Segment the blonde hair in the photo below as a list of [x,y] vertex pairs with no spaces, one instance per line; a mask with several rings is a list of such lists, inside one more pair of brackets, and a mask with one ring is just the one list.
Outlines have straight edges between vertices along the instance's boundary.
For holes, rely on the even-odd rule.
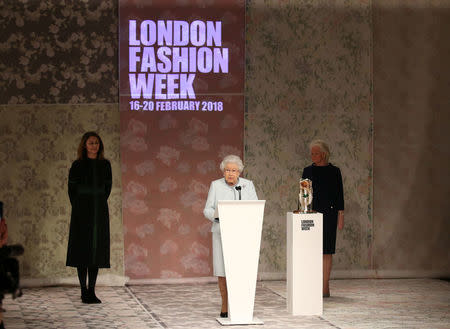
[[330,153],[329,146],[323,140],[317,139],[318,140],[313,140],[310,144],[310,150],[315,146],[319,147],[321,151],[325,154],[325,159],[328,164]]

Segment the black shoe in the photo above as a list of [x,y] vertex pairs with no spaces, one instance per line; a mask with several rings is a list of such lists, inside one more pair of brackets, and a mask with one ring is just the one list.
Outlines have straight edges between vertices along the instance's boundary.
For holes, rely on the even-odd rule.
[[103,302],[94,294],[95,295],[91,295],[90,298],[90,302],[88,303],[94,304],[98,304]]
[[102,303],[100,299],[95,295],[95,290],[91,288],[89,288],[88,293],[88,299],[89,299],[88,303],[93,304],[97,304]]
[[0,324],[0,329],[5,329],[4,324],[4,323],[2,320]]
[[221,312],[220,315],[221,318],[227,318],[228,316],[228,312]]

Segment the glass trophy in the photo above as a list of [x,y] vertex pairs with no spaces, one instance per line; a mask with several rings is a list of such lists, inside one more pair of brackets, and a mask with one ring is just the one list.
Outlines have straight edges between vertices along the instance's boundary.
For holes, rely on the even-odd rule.
[[311,213],[313,212],[312,208],[313,192],[312,181],[309,179],[300,179],[299,184],[299,210],[294,213]]

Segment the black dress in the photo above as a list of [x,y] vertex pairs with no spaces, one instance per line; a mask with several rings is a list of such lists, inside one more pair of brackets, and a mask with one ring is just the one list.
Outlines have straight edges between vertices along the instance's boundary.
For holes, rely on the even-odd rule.
[[344,210],[343,186],[341,173],[339,168],[334,166],[331,163],[326,166],[320,166],[312,165],[304,168],[302,178],[307,178],[312,180],[313,188],[313,210],[317,211],[323,214],[323,254],[335,254],[336,235],[338,212],[340,210]]
[[109,214],[107,200],[110,194],[112,183],[112,176],[110,164],[108,160],[87,159],[85,160],[77,160],[73,163],[69,173],[68,190],[70,200],[72,208],[66,265],[76,267],[89,267],[110,268],[110,243]]

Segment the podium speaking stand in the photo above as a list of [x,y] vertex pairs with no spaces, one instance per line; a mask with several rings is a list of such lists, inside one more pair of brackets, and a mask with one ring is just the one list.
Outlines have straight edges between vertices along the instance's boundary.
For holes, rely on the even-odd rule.
[[288,312],[293,315],[322,315],[323,309],[323,274],[322,270],[323,254],[323,246],[322,242],[323,238],[323,217],[321,213],[294,214],[290,211],[287,215],[287,304]]
[[255,294],[262,228],[265,200],[218,200],[218,212],[220,220],[220,228],[227,286],[228,296],[228,318],[217,318],[217,321],[223,325],[256,324],[263,324],[263,322],[253,316]]

